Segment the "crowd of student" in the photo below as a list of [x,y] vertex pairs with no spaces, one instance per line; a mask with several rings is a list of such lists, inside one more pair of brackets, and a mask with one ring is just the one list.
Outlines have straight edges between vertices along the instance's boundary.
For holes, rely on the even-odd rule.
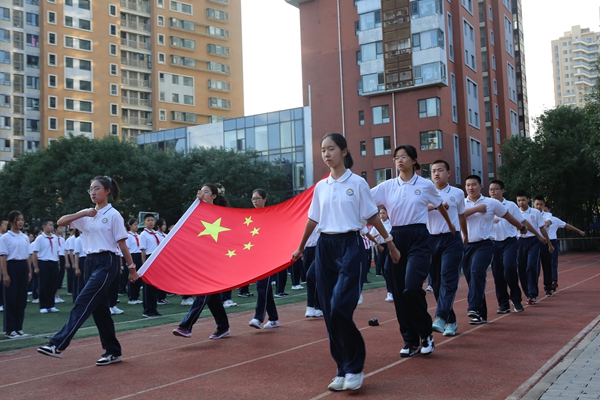
[[[363,338],[353,321],[353,312],[362,300],[361,292],[371,265],[371,246],[375,248],[376,273],[385,277],[387,291],[386,302],[393,302],[404,344],[399,356],[429,355],[435,350],[433,331],[452,337],[459,330],[453,305],[462,271],[468,284],[468,305],[466,311],[472,325],[486,324],[488,319],[485,291],[488,266],[492,267],[499,314],[524,311],[523,301],[534,306],[539,295],[538,280],[541,269],[545,296],[552,296],[558,285],[558,257],[557,228],[567,228],[584,235],[582,231],[553,216],[543,196],[534,197],[534,208],[529,207],[530,197],[526,192],[517,192],[517,204],[504,198],[504,182],[492,180],[488,189],[490,197],[483,196],[481,178],[473,174],[465,179],[466,198],[462,190],[449,185],[450,167],[446,161],[438,160],[431,164],[431,182],[418,175],[417,150],[409,144],[395,148],[393,160],[399,176],[370,189],[365,180],[349,171],[353,164],[344,136],[328,133],[321,142],[322,159],[330,169],[330,176],[316,184],[305,230],[297,250],[292,254],[292,289],[302,289],[301,280],[307,284],[306,317],[324,317],[330,343],[330,350],[337,367],[336,376],[328,386],[330,390],[355,390],[361,387],[366,350]],[[130,219],[126,226],[121,216],[108,202],[109,195],[116,199],[119,193],[118,185],[109,177],[96,177],[91,181],[90,196],[96,207],[61,217],[58,226],[71,226],[66,241],[59,232],[54,235],[54,221],[42,220],[42,230],[32,242],[22,231],[24,219],[20,212],[13,211],[1,225],[0,262],[4,285],[4,326],[7,338],[27,337],[22,328],[27,295],[30,291],[42,314],[58,312],[60,285],[67,270],[68,290],[75,304],[65,325],[39,353],[60,358],[81,324],[93,314],[105,352],[95,364],[107,365],[121,361],[121,348],[116,338],[111,314],[123,313],[116,307],[118,292],[127,293],[130,304],[143,304],[143,317],[158,317],[157,304],[168,304],[166,293],[143,282],[136,273],[166,237],[167,223],[151,214],[144,216],[144,230],[138,235],[138,220]],[[230,292],[182,298],[182,304],[192,306],[173,334],[185,338],[192,337],[192,328],[205,306],[209,306],[218,328],[209,339],[219,339],[231,333],[225,308],[235,305]],[[285,292],[286,270],[256,282],[257,302],[249,327],[259,329],[278,328],[280,322],[274,298],[288,296]],[[196,194],[200,201],[222,206],[229,204],[213,184],[207,183]],[[429,278],[437,304],[434,319],[429,315],[423,284]],[[252,195],[253,206],[260,208],[267,204],[267,192],[257,188]],[[247,286],[240,288],[238,297],[253,296]]]

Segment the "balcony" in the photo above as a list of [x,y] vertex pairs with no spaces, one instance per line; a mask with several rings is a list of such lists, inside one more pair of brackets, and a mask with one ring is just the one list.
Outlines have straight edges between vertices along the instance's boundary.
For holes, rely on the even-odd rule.
[[124,65],[139,68],[147,69],[151,69],[150,63],[146,60],[139,60],[123,57],[121,59],[121,64]]
[[123,38],[121,38],[121,44],[124,46],[130,47],[135,49],[139,49],[150,50],[150,42],[139,42],[134,40]]
[[122,104],[134,106],[145,107],[151,107],[151,103],[152,104],[150,99],[142,99],[131,97],[127,97],[123,96],[122,99]]
[[122,84],[135,87],[146,88],[151,88],[151,84],[150,80],[145,80],[133,78],[129,78],[125,76],[122,76],[121,80]]
[[148,32],[151,32],[151,25],[143,22],[132,21],[132,20],[121,19],[121,27]]
[[122,116],[122,123],[126,124],[135,125],[144,125],[142,126],[152,125],[152,119],[150,118],[140,117],[126,116]]
[[139,1],[131,0],[121,0],[121,8],[129,10],[134,11],[145,13],[150,13],[150,7],[148,2]]

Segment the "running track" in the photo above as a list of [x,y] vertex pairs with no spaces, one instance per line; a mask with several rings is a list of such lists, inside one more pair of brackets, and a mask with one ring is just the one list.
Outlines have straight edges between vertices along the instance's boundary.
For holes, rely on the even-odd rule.
[[[462,278],[455,305],[459,320],[459,334],[451,339],[435,332],[436,348],[432,355],[403,359],[398,356],[402,343],[392,304],[384,303],[384,288],[364,292],[365,301],[356,311],[355,318],[367,345],[366,377],[362,388],[356,392],[328,392],[326,387],[335,374],[335,366],[330,356],[323,319],[304,319],[304,304],[288,305],[279,308],[282,327],[271,330],[255,330],[246,325],[252,317],[250,311],[230,315],[232,336],[216,341],[207,340],[215,327],[212,318],[201,319],[196,325],[191,340],[171,335],[172,325],[121,333],[119,337],[124,351],[123,363],[98,368],[93,363],[103,353],[98,338],[77,339],[63,354],[63,360],[38,355],[35,348],[0,353],[0,395],[5,399],[310,399],[355,396],[372,399],[491,399],[520,398],[580,340],[599,321],[600,289],[600,253],[561,255],[558,292],[551,298],[541,298],[537,305],[527,306],[525,313],[498,315],[491,273],[488,274],[487,300],[490,314],[490,324],[470,327],[466,313],[466,283]],[[380,320],[380,327],[369,327],[367,321],[375,316]],[[430,314],[434,314],[434,297],[428,293]]]

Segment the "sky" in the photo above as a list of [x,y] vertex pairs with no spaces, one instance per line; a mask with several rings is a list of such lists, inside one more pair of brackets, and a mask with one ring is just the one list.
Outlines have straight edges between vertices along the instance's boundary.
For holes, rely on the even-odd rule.
[[[244,67],[245,114],[249,115],[303,106],[302,91],[299,10],[282,0],[242,0],[242,10]],[[600,31],[600,2],[596,0],[522,0],[522,7],[524,31],[529,114],[531,120],[554,106],[551,41],[560,37],[573,26],[578,25],[596,32]]]

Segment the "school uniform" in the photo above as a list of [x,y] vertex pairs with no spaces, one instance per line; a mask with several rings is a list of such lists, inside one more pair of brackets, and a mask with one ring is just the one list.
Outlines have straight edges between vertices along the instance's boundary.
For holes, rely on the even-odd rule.
[[[521,285],[523,290],[528,298],[528,303],[534,302],[539,293],[538,282],[540,263],[540,253],[541,243],[537,237],[529,231],[525,234],[519,234],[518,245],[518,268]],[[521,210],[522,219],[527,219],[532,226],[539,232],[539,228],[545,225],[541,213],[536,209],[529,207],[524,211]]]
[[413,348],[419,346],[424,340],[432,335],[432,320],[427,310],[426,294],[422,287],[423,281],[427,278],[430,268],[430,253],[429,242],[430,236],[426,226],[428,215],[428,204],[438,207],[444,202],[432,182],[415,174],[407,183],[399,177],[384,182],[372,189],[371,193],[377,205],[382,205],[386,207],[392,227],[391,233],[395,244],[401,255],[399,263],[392,263],[388,256],[393,298],[400,330],[405,343],[405,348]]
[[361,229],[361,237],[363,241],[365,252],[366,262],[365,267],[363,270],[363,274],[362,279],[363,285],[366,283],[370,283],[368,280],[368,274],[369,274],[372,261],[372,254],[371,243],[370,239],[365,234],[369,233],[369,228],[366,226]]
[[214,294],[210,295],[200,295],[195,297],[194,302],[191,308],[179,325],[180,329],[191,331],[193,326],[198,319],[205,306],[208,306],[214,318],[217,325],[217,332],[227,332],[229,329],[229,324],[228,319],[220,294]]
[[366,220],[376,215],[378,210],[369,192],[369,188],[365,180],[348,170],[337,180],[330,176],[316,184],[312,201],[307,217],[318,224],[317,228],[320,235],[316,247],[315,266],[317,290],[329,337],[331,355],[337,365],[337,376],[344,376],[349,373],[357,374],[363,371],[366,354],[365,344],[361,334],[353,321],[353,313],[357,306],[362,288],[362,280],[363,272],[366,267],[366,255],[360,231],[366,224]]
[[[143,315],[148,316],[154,316],[159,315],[157,309],[157,300],[156,296],[157,292],[156,288],[150,284],[144,282],[143,297],[143,309],[144,307]],[[140,241],[140,249],[145,251],[147,260],[151,256],[152,252],[158,247],[160,240],[156,232],[145,228],[139,237]]]
[[80,234],[76,239],[74,243],[74,255],[77,255],[77,265],[80,272],[79,276],[74,275],[73,299],[74,304],[77,297],[82,290],[85,284],[84,276],[85,266],[86,254],[83,250],[83,234]]
[[57,282],[59,278],[59,260],[58,256],[59,246],[55,236],[51,234],[49,235],[43,233],[37,237],[33,243],[33,252],[37,254],[39,274],[39,310],[50,309],[55,306],[55,297]]
[[56,284],[56,290],[60,290],[62,287],[62,285],[66,271],[66,266],[65,249],[64,244],[65,246],[65,239],[57,235],[53,235],[58,245],[59,267],[59,271]]
[[[167,295],[168,294],[164,291],[160,289],[155,288],[156,292],[155,294],[157,301],[160,300],[165,300]],[[162,232],[156,231],[156,235],[158,238],[160,243],[166,239],[167,235]],[[231,295],[230,294],[230,299],[231,297]],[[229,293],[231,294],[231,291]]]
[[306,270],[306,280],[307,302],[307,307],[311,307],[319,310],[321,309],[316,288],[316,273],[314,265],[316,247],[320,234],[317,226],[307,240],[302,257],[304,265],[304,269]]
[[[546,294],[550,293],[551,295],[552,289],[552,256],[549,250],[549,243],[543,244],[543,242],[540,246],[540,255],[541,269],[543,273],[543,280],[544,290]],[[541,211],[542,219],[544,222],[544,226],[547,231],[546,222],[550,221],[550,227],[552,223],[552,214],[548,212]]]
[[[519,280],[517,264],[517,260],[518,242],[517,237],[518,233],[517,229],[504,218],[496,218],[493,225],[493,240],[494,252],[492,264],[492,270],[495,286],[495,291],[499,307],[498,313],[504,313],[510,311],[510,300],[512,302],[518,312],[522,303],[521,291],[519,287]],[[526,220],[522,216],[519,208],[516,203],[503,198],[501,203],[516,220],[522,223]]]
[[76,238],[74,235],[70,235],[65,241],[64,247],[67,259],[67,265],[70,267],[66,269],[67,281],[67,292],[71,294],[73,293],[74,266],[72,263],[73,258],[74,242]]
[[27,291],[28,279],[30,271],[29,259],[30,253],[30,242],[26,234],[9,231],[0,238],[0,255],[6,255],[7,271],[11,281],[9,287],[4,287],[4,331],[9,335],[12,331],[19,333],[23,330],[24,315],[27,302]]
[[274,322],[279,320],[271,283],[272,277],[270,276],[256,282],[257,299],[255,309],[254,319],[258,320],[262,324],[264,321],[266,316],[268,315],[268,320]]
[[114,325],[109,308],[108,289],[119,273],[120,263],[120,258],[117,253],[118,249],[118,241],[126,239],[127,235],[121,214],[109,204],[97,211],[95,217],[83,217],[73,221],[70,225],[82,232],[82,244],[83,250],[86,254],[84,275],[85,285],[79,294],[71,311],[67,322],[60,331],[50,339],[50,344],[55,346],[60,351],[66,349],[79,328],[92,314],[96,325],[105,354],[109,354],[115,357],[121,356],[121,347],[116,337]]
[[487,268],[492,262],[494,252],[492,231],[495,217],[504,217],[508,211],[506,207],[496,200],[481,195],[475,202],[467,197],[465,201],[465,208],[468,209],[483,204],[487,205],[485,213],[477,212],[467,217],[467,225],[469,242],[464,247],[463,259],[461,265],[463,272],[469,286],[468,301],[468,315],[472,317],[471,324],[487,323],[487,306],[485,295]]
[[[133,262],[136,266],[136,270],[140,269],[142,265],[142,261],[140,244],[141,244],[139,235],[135,232],[129,231],[126,241],[126,244],[132,257]],[[142,285],[143,281],[140,277],[135,282],[131,283],[131,281],[128,286],[128,297],[130,301],[135,301],[139,300],[140,289]]]
[[445,220],[437,210],[433,210],[428,213],[427,226],[430,236],[431,260],[430,274],[432,281],[433,292],[437,302],[437,306],[435,316],[448,323],[456,323],[456,317],[453,307],[460,276],[460,264],[462,260],[464,248],[460,231],[459,216],[464,214],[465,210],[464,194],[460,189],[448,185],[444,188],[436,190],[444,202],[449,206],[447,212],[457,232],[452,234]]
[[[381,251],[377,250],[376,271],[376,275],[383,275],[384,279],[386,283],[386,289],[388,293],[392,293],[392,283],[389,274],[389,265],[388,261],[389,249],[387,244],[379,233],[375,227],[373,227],[370,232],[371,235],[375,237],[376,243],[384,249]],[[386,221],[381,221],[388,234],[391,233],[392,227],[389,217]]]
[[563,228],[567,225],[564,221],[556,217],[552,216],[551,218],[552,224],[547,228],[547,232],[551,243],[554,248],[554,252],[551,254],[552,276],[552,281],[557,283],[558,279],[558,265],[559,247],[559,243],[557,239],[557,233],[558,229]]

